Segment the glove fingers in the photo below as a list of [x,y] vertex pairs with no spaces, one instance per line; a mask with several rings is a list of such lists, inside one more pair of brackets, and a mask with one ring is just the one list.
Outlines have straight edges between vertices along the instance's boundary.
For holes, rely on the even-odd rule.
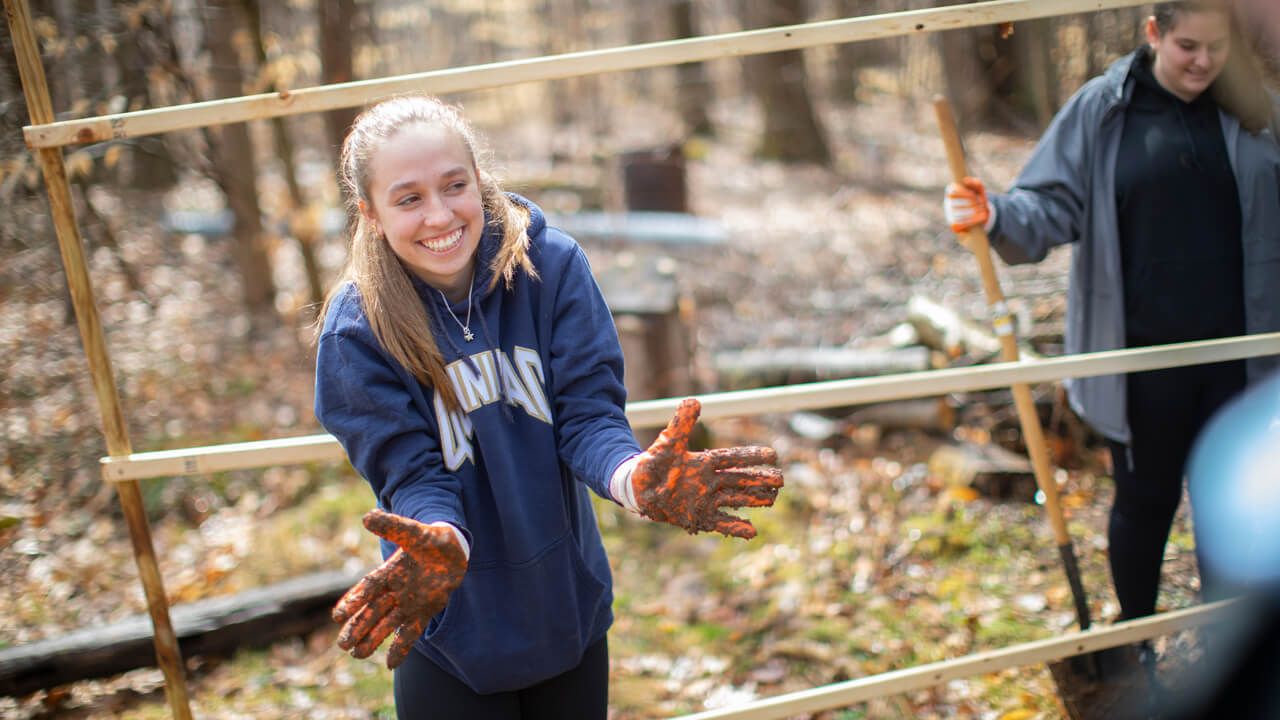
[[743,519],[730,515],[726,513],[720,512],[715,527],[713,531],[729,537],[736,537],[748,540],[756,536],[757,532],[753,525],[749,522]]
[[371,631],[394,607],[394,601],[385,595],[375,597],[356,611],[344,625],[335,643],[344,650],[350,650],[365,640]]
[[700,402],[693,398],[686,398],[679,405],[674,416],[648,450],[650,454],[655,455],[665,452],[681,455],[687,451],[689,437],[700,414]]
[[425,620],[418,619],[402,625],[396,629],[391,644],[388,649],[386,660],[388,669],[393,670],[401,664],[407,656],[416,640],[422,633],[425,626]]
[[338,623],[345,623],[369,601],[370,597],[378,593],[383,585],[380,581],[379,570],[375,570],[362,578],[340,598],[331,613],[332,619]]
[[414,543],[422,534],[422,524],[408,518],[383,511],[376,508],[367,512],[363,519],[364,526],[371,532],[395,544],[401,548]]
[[344,650],[350,650],[365,637],[371,622],[371,613],[367,606],[362,608],[351,617],[343,626],[338,636],[335,645]]
[[784,477],[781,469],[769,467],[736,467],[717,471],[720,478],[719,487],[726,489],[767,489],[775,491],[784,486]]
[[723,448],[710,450],[703,453],[709,465],[717,471],[739,466],[750,466],[774,464],[777,462],[777,454],[774,449],[766,446],[740,446],[742,447]]
[[961,196],[949,196],[946,200],[944,207],[946,214],[950,217],[959,220],[966,219],[974,214],[975,203],[975,199],[971,197]]
[[396,628],[398,624],[396,618],[397,612],[382,616],[378,621],[351,650],[351,656],[362,659],[369,657],[377,648]]
[[717,507],[730,507],[734,508],[749,507],[769,507],[773,505],[776,499],[776,490],[771,489],[766,491],[739,491],[727,492],[718,497],[716,503]]

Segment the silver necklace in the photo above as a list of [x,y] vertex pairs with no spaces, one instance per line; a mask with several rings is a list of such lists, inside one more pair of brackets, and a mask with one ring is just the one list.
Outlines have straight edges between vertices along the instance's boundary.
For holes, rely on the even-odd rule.
[[449,301],[442,291],[437,288],[441,296],[447,311],[459,326],[463,332],[464,341],[469,342],[474,340],[474,334],[469,328],[472,305],[472,291],[474,284],[474,271],[469,285],[468,294],[468,305],[467,309],[466,322],[462,322],[452,310]]

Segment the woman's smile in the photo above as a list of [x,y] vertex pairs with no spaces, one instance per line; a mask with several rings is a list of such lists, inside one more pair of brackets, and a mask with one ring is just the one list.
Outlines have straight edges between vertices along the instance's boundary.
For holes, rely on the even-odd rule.
[[444,254],[453,250],[459,246],[461,242],[464,228],[460,227],[449,233],[420,241],[419,244],[426,248],[428,251],[439,254]]

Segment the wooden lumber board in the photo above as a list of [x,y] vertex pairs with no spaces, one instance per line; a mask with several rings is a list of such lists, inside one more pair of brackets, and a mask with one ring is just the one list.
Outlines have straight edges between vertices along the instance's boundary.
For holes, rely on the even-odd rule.
[[1142,5],[1141,0],[997,0],[737,32],[454,68],[188,104],[29,126],[23,129],[28,148],[58,147],[356,106],[390,95],[418,92],[445,94],[543,81],[828,45]]
[[1230,619],[1239,601],[1224,601],[1217,603],[1197,606],[1061,636],[870,676],[767,698],[742,707],[721,709],[681,716],[678,720],[772,720],[846,706],[877,698],[940,685],[955,680],[1010,668],[1050,662],[1169,634],[1208,623]]
[[[1198,364],[1280,353],[1280,333],[1056,357],[1047,359],[822,382],[790,386],[699,395],[704,420],[769,413],[819,409],[1009,387],[1016,382],[1035,383],[1055,381],[1067,377],[1081,377]],[[103,478],[112,482],[344,459],[344,452],[333,436],[325,434],[256,442],[209,446],[101,458]],[[627,417],[635,429],[665,427],[681,399],[667,398],[627,403]]]

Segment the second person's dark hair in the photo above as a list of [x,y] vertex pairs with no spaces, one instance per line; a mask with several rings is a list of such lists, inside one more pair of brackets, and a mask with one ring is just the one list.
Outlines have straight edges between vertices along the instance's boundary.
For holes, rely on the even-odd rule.
[[1230,51],[1223,69],[1209,89],[1211,96],[1219,106],[1236,117],[1248,132],[1257,133],[1270,124],[1273,109],[1262,76],[1257,55],[1239,29],[1239,21],[1228,4],[1219,0],[1177,0],[1157,4],[1153,11],[1158,34],[1163,35],[1173,29],[1185,13],[1220,12],[1228,18],[1230,32]]

